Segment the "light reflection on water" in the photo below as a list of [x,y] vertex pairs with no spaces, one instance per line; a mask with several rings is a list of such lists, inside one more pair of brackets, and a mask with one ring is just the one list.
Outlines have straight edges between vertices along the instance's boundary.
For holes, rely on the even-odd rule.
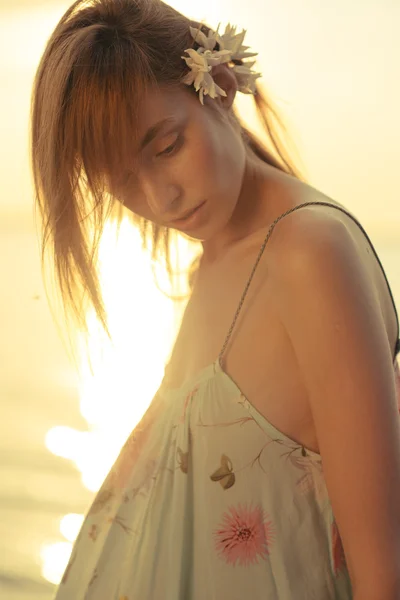
[[61,541],[53,544],[43,545],[41,550],[40,557],[42,561],[42,576],[51,583],[55,584],[59,584],[72,551],[72,542]]
[[[94,318],[88,318],[90,335],[89,344],[90,366],[85,362],[87,354],[79,338],[76,342],[81,349],[79,400],[81,414],[87,423],[87,431],[82,431],[61,425],[50,428],[45,437],[46,447],[52,454],[72,462],[80,474],[82,486],[94,494],[98,491],[127,437],[140,419],[154,395],[162,379],[165,361],[171,347],[176,316],[172,302],[157,290],[147,258],[141,247],[140,235],[127,223],[122,222],[117,245],[111,225],[105,228],[99,253],[101,285],[107,310],[114,346],[100,334],[98,325]],[[59,524],[60,539],[43,544],[41,552],[42,576],[51,583],[58,584],[61,579],[85,515],[72,513],[61,517]],[[187,244],[183,239],[177,243],[179,252],[186,252]],[[135,270],[131,277],[125,277],[131,268],[133,261]],[[140,295],[136,283],[140,281]],[[160,285],[164,283],[160,275]]]

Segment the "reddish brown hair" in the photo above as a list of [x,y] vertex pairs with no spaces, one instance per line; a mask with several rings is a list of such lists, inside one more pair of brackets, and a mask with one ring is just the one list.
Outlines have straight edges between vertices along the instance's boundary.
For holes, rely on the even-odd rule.
[[[42,230],[42,269],[46,250],[50,250],[52,263],[66,318],[73,316],[79,329],[87,333],[86,314],[82,303],[86,294],[107,334],[111,339],[96,266],[99,241],[106,221],[117,207],[119,220],[122,206],[112,194],[110,183],[118,172],[126,167],[136,130],[138,107],[144,94],[155,84],[173,88],[182,87],[181,79],[189,69],[181,58],[186,48],[197,47],[190,33],[189,26],[208,32],[208,27],[189,19],[160,0],[76,0],[62,17],[49,39],[37,70],[32,93],[30,150],[36,205],[40,211]],[[279,139],[277,125],[285,132],[281,119],[257,81],[257,91],[253,98],[270,146],[270,151],[241,123],[239,114],[234,115],[240,124],[245,142],[262,160],[296,177],[301,178]],[[163,259],[171,276],[169,230],[132,215],[132,220],[140,229],[144,247],[150,247],[152,259]]]

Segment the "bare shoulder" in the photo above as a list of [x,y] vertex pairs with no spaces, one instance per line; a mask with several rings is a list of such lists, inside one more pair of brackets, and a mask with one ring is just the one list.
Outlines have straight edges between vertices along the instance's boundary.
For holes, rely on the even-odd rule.
[[[358,253],[361,260],[363,259],[363,248],[365,248],[365,237],[360,238],[358,232],[362,233],[358,225],[346,214],[339,207],[351,214],[349,210],[337,202],[323,196],[311,195],[292,205],[293,210],[277,222],[271,235],[269,254],[271,259],[270,264],[280,270],[285,264],[293,268],[304,260],[325,261],[334,254],[345,259],[353,257]],[[316,204],[302,205],[308,202],[316,202]]]
[[276,188],[275,204],[270,216],[270,223],[275,223],[268,245],[268,261],[270,269],[283,267],[282,261],[299,260],[303,252],[318,253],[318,257],[326,259],[328,252],[335,252],[346,258],[351,259],[355,268],[361,268],[367,271],[371,280],[380,291],[380,295],[390,312],[391,308],[385,279],[378,261],[371,247],[372,243],[359,218],[349,208],[308,184],[280,172],[276,176],[279,182]]
[[[384,272],[375,254],[375,249],[360,221],[347,207],[306,186],[306,192],[299,201],[298,197],[292,206],[300,208],[288,214],[277,223],[271,236],[269,252],[269,273],[275,275],[275,280],[291,274],[299,278],[314,277],[314,282],[328,280],[332,281],[335,275],[348,279],[348,290],[353,290],[355,285],[360,289],[364,289],[382,313],[386,332],[391,347],[394,347],[397,337],[397,318]],[[304,203],[313,201],[324,203],[299,206]]]

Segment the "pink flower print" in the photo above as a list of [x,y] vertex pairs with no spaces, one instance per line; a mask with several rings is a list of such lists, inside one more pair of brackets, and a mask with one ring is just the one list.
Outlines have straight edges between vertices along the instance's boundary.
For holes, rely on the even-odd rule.
[[135,464],[139,457],[143,455],[143,451],[149,439],[155,419],[155,410],[149,410],[130,435],[123,447],[118,457],[111,470],[110,478],[112,489],[124,489],[129,483],[129,479]]
[[177,459],[178,463],[181,471],[186,474],[188,473],[189,465],[189,452],[183,452],[178,446],[177,451],[178,456]]
[[334,574],[336,575],[341,568],[345,565],[345,557],[341,539],[337,525],[334,520],[331,526],[332,544],[332,554],[333,558]]
[[198,390],[198,386],[197,386],[189,392],[186,396],[183,408],[182,414],[179,420],[180,423],[184,423],[186,417],[186,413],[188,405],[190,401]]
[[95,542],[98,536],[98,528],[96,524],[93,524],[90,529],[88,534],[90,538]]
[[265,560],[270,552],[270,545],[273,541],[274,533],[273,527],[271,522],[265,520],[265,513],[262,507],[259,505],[254,508],[240,505],[236,508],[232,507],[223,516],[222,525],[214,533],[217,553],[229,564],[234,565],[238,562],[241,565],[258,564],[259,559]]
[[96,514],[104,509],[108,510],[111,502],[114,496],[112,490],[105,488],[100,490],[98,494],[95,498],[92,504],[88,513],[89,516]]
[[130,436],[123,448],[117,460],[112,468],[111,484],[113,489],[124,489],[128,483],[128,480],[134,466],[149,436],[150,431],[149,428],[143,429],[137,428]]

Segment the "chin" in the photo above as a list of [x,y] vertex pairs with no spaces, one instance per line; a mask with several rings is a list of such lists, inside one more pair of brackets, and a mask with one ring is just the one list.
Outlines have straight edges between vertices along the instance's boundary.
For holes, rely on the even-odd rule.
[[190,233],[185,233],[184,231],[178,230],[177,230],[183,237],[193,241],[203,242],[207,241],[208,238],[203,235],[202,235],[199,233],[194,233],[196,232]]

